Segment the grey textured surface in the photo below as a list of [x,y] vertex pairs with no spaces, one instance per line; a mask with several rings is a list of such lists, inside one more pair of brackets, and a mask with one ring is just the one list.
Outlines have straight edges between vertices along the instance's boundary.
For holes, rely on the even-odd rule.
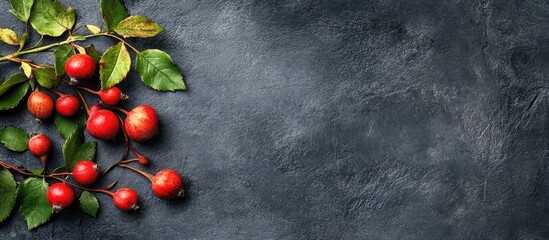
[[[157,39],[134,41],[138,48],[156,47],[166,50],[183,69],[190,92],[157,93],[141,85],[134,72],[122,85],[123,90],[134,98],[123,106],[148,103],[157,109],[161,119],[161,134],[154,142],[138,145],[152,160],[151,172],[170,166],[185,175],[189,197],[184,201],[166,202],[152,196],[148,183],[141,177],[117,168],[104,182],[123,177],[118,186],[132,186],[140,192],[142,211],[130,214],[117,211],[106,196],[100,196],[101,210],[97,220],[82,214],[77,206],[53,217],[51,222],[29,233],[18,211],[0,226],[0,235],[12,239],[34,238],[103,239],[135,238],[156,239],[547,239],[549,235],[547,160],[549,141],[548,101],[549,41],[549,4],[545,1],[451,1],[428,0],[406,1],[217,1],[136,0],[125,1],[130,13],[150,16],[167,28]],[[47,132],[54,137],[58,162],[62,142],[51,121],[37,126],[25,109],[19,108],[1,115],[0,125],[18,125],[29,131]],[[80,23],[101,24],[97,1],[73,1]],[[98,163],[107,165],[119,157],[122,145],[100,141]],[[0,148],[0,157],[13,163],[40,166],[28,152],[23,157]],[[0,27],[21,26],[9,14],[2,14]],[[1,63],[3,78],[16,71],[15,64]],[[103,51],[112,40],[94,41]],[[2,45],[0,53],[9,53],[9,47]],[[1,1],[0,9],[8,9],[7,1]],[[46,55],[37,59],[52,59]]]

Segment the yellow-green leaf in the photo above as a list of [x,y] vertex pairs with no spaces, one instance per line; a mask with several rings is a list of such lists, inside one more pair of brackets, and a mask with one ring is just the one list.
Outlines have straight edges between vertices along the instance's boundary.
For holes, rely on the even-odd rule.
[[154,21],[146,17],[142,16],[130,16],[119,23],[113,30],[124,37],[133,37],[146,38],[153,37],[163,31],[163,27],[162,27]]
[[32,7],[34,2],[34,0],[8,0],[13,8],[9,10],[9,12],[21,21],[25,23],[27,22],[30,16]]
[[55,70],[51,67],[40,67],[34,69],[34,74],[36,79],[40,86],[49,89],[55,88],[60,85],[61,81],[62,80],[56,76]]
[[20,45],[20,41],[17,35],[13,30],[5,28],[0,28],[0,40],[5,43],[8,44],[18,46]]
[[94,25],[88,24],[86,24],[87,29],[93,34],[97,34],[101,32],[101,29],[98,27]]
[[126,10],[123,4],[120,0],[101,0],[100,6],[100,10],[102,14],[103,21],[104,21],[108,30],[112,29],[118,25],[120,21],[128,17],[129,15]]
[[124,44],[121,42],[114,46],[113,46],[106,51],[101,58],[100,63],[99,62],[100,67],[99,74],[100,72],[101,89],[104,90],[116,85],[123,80],[126,76],[130,69],[131,61],[131,57]]
[[21,63],[21,68],[23,71],[23,72],[27,78],[31,78],[32,74],[32,68],[28,63],[24,62]]

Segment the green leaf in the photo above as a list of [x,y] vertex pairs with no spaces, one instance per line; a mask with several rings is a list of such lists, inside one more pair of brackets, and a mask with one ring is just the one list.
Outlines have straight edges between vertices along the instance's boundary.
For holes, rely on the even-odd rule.
[[56,76],[55,70],[51,67],[40,67],[34,69],[35,77],[40,86],[49,89],[55,88],[60,85],[61,81],[62,80]]
[[25,97],[30,86],[30,82],[26,82],[19,85],[14,89],[13,89],[8,93],[1,96],[0,97],[0,110],[4,110],[11,109],[17,106],[21,100]]
[[71,5],[67,8],[66,8],[56,0],[36,0],[32,9],[32,13],[29,19],[32,26],[36,31],[42,35],[48,35],[54,37],[60,36],[66,31],[72,29],[75,22],[75,12]]
[[63,139],[67,139],[75,130],[83,131],[85,127],[86,123],[86,119],[85,115],[81,112],[70,118],[64,117],[56,113],[54,117],[54,122],[59,132]]
[[72,170],[77,163],[83,160],[89,160],[93,161],[95,157],[96,149],[96,142],[90,142],[82,144],[81,139],[83,138],[83,134],[80,129],[76,129],[66,140],[62,148],[63,157],[65,162],[65,164],[68,170]]
[[20,41],[17,35],[13,30],[5,28],[0,28],[0,40],[5,43],[8,44],[18,46],[20,45]]
[[16,73],[9,77],[8,80],[5,81],[0,84],[0,95],[2,95],[8,91],[11,88],[21,83],[28,81],[28,79],[24,74],[20,73]]
[[21,206],[20,210],[25,218],[29,230],[33,229],[39,226],[48,221],[52,214],[53,210],[47,199],[47,191],[49,186],[47,182],[43,179],[34,178],[34,177],[28,178],[19,185],[18,192],[18,197],[21,202]]
[[94,195],[87,191],[83,191],[81,196],[79,200],[80,200],[80,206],[84,213],[85,213],[95,218],[99,209],[99,203],[97,199]]
[[32,170],[33,169],[29,170],[26,170],[29,172],[35,175],[40,175],[45,171],[41,169],[36,169]]
[[121,42],[116,45],[111,47],[105,52],[101,58],[100,63],[100,71],[99,69],[101,84],[101,89],[104,90],[116,85],[124,79],[129,71],[131,63],[130,55],[127,50],[124,44]]
[[12,174],[6,169],[0,167],[0,223],[4,221],[8,217],[12,211],[15,205],[17,194],[16,183]]
[[56,75],[60,77],[64,75],[65,73],[65,64],[68,58],[75,54],[75,50],[69,45],[62,45],[57,48],[54,52],[55,61],[54,66]]
[[25,131],[23,129],[14,127],[5,127],[0,133],[0,142],[2,142],[7,149],[18,152],[22,152],[28,149],[28,144],[29,138]]
[[92,43],[91,45],[85,48],[86,52],[87,55],[91,56],[94,60],[95,63],[98,64],[101,58],[101,53],[95,49],[95,47]]
[[74,155],[70,166],[68,168],[72,170],[78,162],[86,160],[94,161],[96,153],[97,142],[86,142],[78,147]]
[[182,75],[177,65],[175,65],[169,55],[161,50],[153,49],[148,49],[137,54],[136,63],[136,70],[145,85],[156,90],[165,91],[186,90]]
[[30,16],[32,7],[34,2],[34,0],[8,0],[13,8],[9,10],[9,12],[21,21],[25,23],[27,22]]
[[113,30],[117,33],[123,36],[124,38],[129,37],[133,37],[146,38],[153,37],[163,31],[163,27],[162,27],[154,21],[143,16],[130,16],[119,23]]
[[105,23],[108,30],[110,30],[117,26],[119,23],[121,21],[129,16],[123,4],[120,0],[102,0],[100,4],[100,10],[102,14],[103,20]]
[[52,173],[62,173],[67,172],[66,167],[62,166],[64,167],[59,167],[53,170]]

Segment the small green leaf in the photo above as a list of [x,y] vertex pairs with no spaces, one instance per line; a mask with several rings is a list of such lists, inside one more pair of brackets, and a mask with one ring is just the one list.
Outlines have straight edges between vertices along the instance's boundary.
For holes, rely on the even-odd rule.
[[12,174],[6,169],[0,167],[0,223],[4,221],[8,217],[12,211],[15,205],[17,194],[16,183]]
[[124,79],[130,69],[131,62],[131,58],[124,44],[121,42],[116,45],[111,47],[105,52],[101,58],[100,63],[100,71],[99,69],[101,84],[101,89],[104,90],[116,85]]
[[86,49],[86,54],[92,57],[93,58],[95,63],[98,64],[101,58],[101,53],[94,48],[96,47],[92,44],[84,49]]
[[35,177],[30,177],[25,180],[19,185],[18,192],[18,197],[21,202],[21,206],[20,210],[22,213],[27,223],[29,230],[33,229],[39,226],[48,221],[52,214],[53,210],[47,199],[47,191],[49,186],[47,182],[43,179],[33,178]]
[[8,91],[11,88],[21,83],[28,81],[28,79],[24,74],[20,73],[16,73],[9,77],[8,80],[5,81],[0,84],[0,95],[2,95]]
[[30,79],[32,75],[32,68],[28,63],[24,62],[21,63],[21,68],[26,77]]
[[64,75],[65,73],[65,64],[68,58],[75,54],[75,50],[69,45],[62,45],[57,48],[54,52],[55,61],[54,66],[56,75],[60,77]]
[[96,149],[96,142],[90,142],[82,144],[81,139],[83,138],[83,134],[80,129],[76,129],[66,140],[62,148],[63,157],[65,162],[65,166],[66,166],[68,170],[72,170],[77,163],[83,160],[89,160],[93,161],[95,157]]
[[55,88],[60,85],[61,81],[61,79],[56,76],[55,70],[51,67],[40,67],[34,69],[35,77],[40,86],[49,89]]
[[8,44],[18,46],[20,45],[20,41],[17,35],[13,30],[5,28],[0,28],[0,40],[5,43]]
[[18,152],[22,152],[28,149],[28,144],[29,138],[25,131],[23,129],[14,127],[5,127],[0,133],[0,142],[2,142],[7,149]]
[[75,22],[75,12],[71,5],[67,8],[66,8],[60,3],[56,0],[36,0],[32,9],[32,13],[29,19],[32,26],[36,31],[42,35],[48,35],[54,37],[60,36],[66,31],[72,29]]
[[25,97],[30,86],[30,82],[24,82],[13,89],[7,93],[3,95],[0,96],[0,110],[6,110],[11,109],[17,106],[21,100]]
[[101,0],[100,6],[100,10],[102,14],[103,20],[106,25],[107,29],[110,30],[117,26],[119,23],[121,21],[129,16],[123,4],[120,0]]
[[154,49],[148,49],[137,54],[136,65],[136,70],[145,85],[156,90],[165,91],[186,90],[182,75],[177,65],[175,65],[169,55],[160,50]]
[[86,160],[94,161],[96,153],[97,142],[87,142],[77,147],[70,166],[68,168],[72,170],[75,167],[78,162]]
[[66,167],[62,166],[64,167],[59,167],[53,170],[52,173],[62,173],[67,172]]
[[27,23],[31,13],[31,9],[33,5],[34,1],[35,0],[8,0],[13,8],[9,10],[9,12],[21,21],[25,23]]
[[79,131],[83,131],[85,127],[86,123],[86,118],[85,116],[81,111],[74,116],[69,118],[61,116],[62,115],[56,114],[55,114],[54,118],[54,122],[59,132],[63,139],[67,139],[75,130],[79,129]]
[[101,32],[101,29],[98,27],[94,25],[88,24],[85,25],[89,31],[93,34],[97,34]]
[[26,170],[29,172],[35,175],[40,175],[45,171],[41,169],[32,169],[30,170]]
[[119,23],[113,30],[117,33],[123,36],[124,38],[129,37],[133,37],[146,38],[153,37],[163,31],[163,27],[162,27],[154,21],[143,16],[130,16]]
[[83,191],[81,196],[79,200],[80,200],[80,206],[84,213],[85,213],[95,218],[99,209],[99,203],[97,199],[94,195],[87,191]]

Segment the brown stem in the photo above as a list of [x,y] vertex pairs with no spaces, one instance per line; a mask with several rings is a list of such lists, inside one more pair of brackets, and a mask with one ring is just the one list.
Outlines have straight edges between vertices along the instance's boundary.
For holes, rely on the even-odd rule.
[[65,94],[62,93],[54,89],[50,89],[50,91],[51,91],[60,97],[64,96]]
[[133,162],[136,162],[140,160],[137,158],[132,158],[134,159],[129,159],[120,161],[119,163],[121,164],[125,164]]
[[83,90],[96,95],[99,95],[99,92],[93,90],[86,87],[78,86],[74,86],[77,88],[81,90]]
[[119,161],[118,161],[112,165],[103,172],[103,176],[104,176],[108,173],[122,161],[127,155],[129,150],[130,149],[126,146],[124,154],[122,156]]
[[109,191],[102,189],[92,189],[86,188],[77,184],[64,180],[64,179],[53,176],[44,176],[46,177],[54,179],[60,181],[64,183],[72,186],[86,191],[93,192],[102,193],[108,195],[113,196],[113,193]]
[[89,108],[86,100],[78,89],[76,89],[76,91],[81,100],[82,101],[85,108],[87,114],[89,115]]
[[153,175],[149,173],[132,167],[128,165],[122,164],[117,164],[120,166],[124,168],[126,168],[138,173],[144,176],[150,181],[152,182],[154,178],[154,176]]
[[121,112],[125,114],[126,115],[130,114],[129,113],[128,111],[119,107],[110,106],[106,105],[102,105],[106,108],[116,110]]
[[72,173],[68,172],[64,172],[60,173],[54,173],[48,175],[50,176],[63,176],[72,175]]

